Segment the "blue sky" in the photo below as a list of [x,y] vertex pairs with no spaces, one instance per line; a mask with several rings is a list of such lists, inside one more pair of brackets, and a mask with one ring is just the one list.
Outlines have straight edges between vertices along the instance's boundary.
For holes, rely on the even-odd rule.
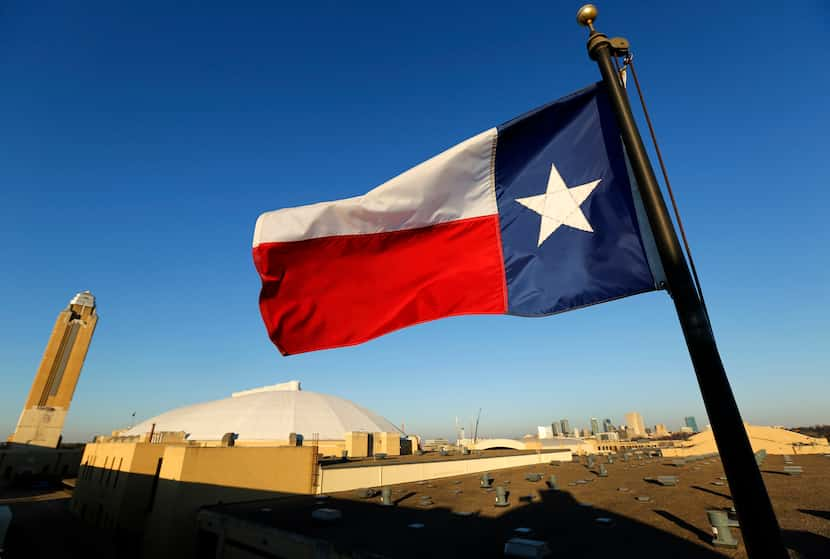
[[[678,427],[686,414],[706,423],[703,405],[670,300],[664,292],[648,294],[549,318],[463,317],[413,327],[357,347],[282,358],[267,338],[257,307],[259,283],[249,251],[255,218],[265,210],[357,195],[461,140],[599,79],[585,52],[585,32],[573,21],[578,2],[490,3],[180,3],[156,2],[124,3],[7,2],[0,15],[0,260],[5,319],[0,326],[0,435],[12,433],[56,314],[76,291],[90,289],[97,297],[101,317],[65,430],[68,441],[126,426],[134,410],[141,419],[180,405],[229,396],[233,391],[297,378],[308,389],[348,397],[416,433],[450,436],[457,415],[464,424],[482,407],[481,433],[516,436],[563,416],[584,427],[592,415],[622,423],[624,412],[639,410],[647,423]],[[746,421],[789,425],[828,422],[830,233],[825,214],[830,205],[826,52],[830,15],[821,1],[802,4],[795,18],[789,6],[757,1],[725,9],[718,3],[604,2],[597,28],[630,40],[690,237],[725,364]]]

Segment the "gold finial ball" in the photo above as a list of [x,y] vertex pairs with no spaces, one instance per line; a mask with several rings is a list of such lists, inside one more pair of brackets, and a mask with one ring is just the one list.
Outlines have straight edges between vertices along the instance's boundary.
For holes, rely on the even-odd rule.
[[576,18],[578,23],[583,26],[590,26],[596,19],[598,14],[598,10],[596,6],[592,4],[586,4],[578,10]]

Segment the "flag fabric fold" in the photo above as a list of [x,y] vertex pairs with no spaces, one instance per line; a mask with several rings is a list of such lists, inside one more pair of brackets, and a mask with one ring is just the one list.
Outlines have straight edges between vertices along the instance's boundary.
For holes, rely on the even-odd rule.
[[253,248],[254,263],[262,281],[260,308],[270,337],[284,355],[357,344],[406,326],[449,316],[471,314],[504,314],[543,316],[655,289],[656,265],[648,250],[650,231],[638,216],[638,198],[632,187],[617,126],[602,84],[597,84],[474,136],[358,197],[267,212],[256,221]]

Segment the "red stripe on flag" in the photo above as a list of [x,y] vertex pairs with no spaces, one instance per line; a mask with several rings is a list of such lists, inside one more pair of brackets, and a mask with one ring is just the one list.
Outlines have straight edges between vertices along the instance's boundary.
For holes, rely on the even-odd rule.
[[284,355],[357,344],[407,326],[448,316],[470,314],[497,314],[506,312],[506,290],[498,218],[494,215],[450,222],[417,229],[383,233],[319,238],[300,241],[262,244],[253,249],[255,264],[263,283],[260,299],[261,312],[271,339]]

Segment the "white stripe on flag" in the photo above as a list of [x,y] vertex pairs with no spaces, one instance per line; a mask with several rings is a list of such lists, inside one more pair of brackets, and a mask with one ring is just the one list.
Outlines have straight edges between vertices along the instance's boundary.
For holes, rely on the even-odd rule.
[[262,214],[256,222],[253,246],[271,242],[285,242],[324,237],[406,230],[463,219],[497,214],[494,181],[494,164],[497,129],[492,128],[457,145],[412,168],[361,196],[335,201],[273,211]]

